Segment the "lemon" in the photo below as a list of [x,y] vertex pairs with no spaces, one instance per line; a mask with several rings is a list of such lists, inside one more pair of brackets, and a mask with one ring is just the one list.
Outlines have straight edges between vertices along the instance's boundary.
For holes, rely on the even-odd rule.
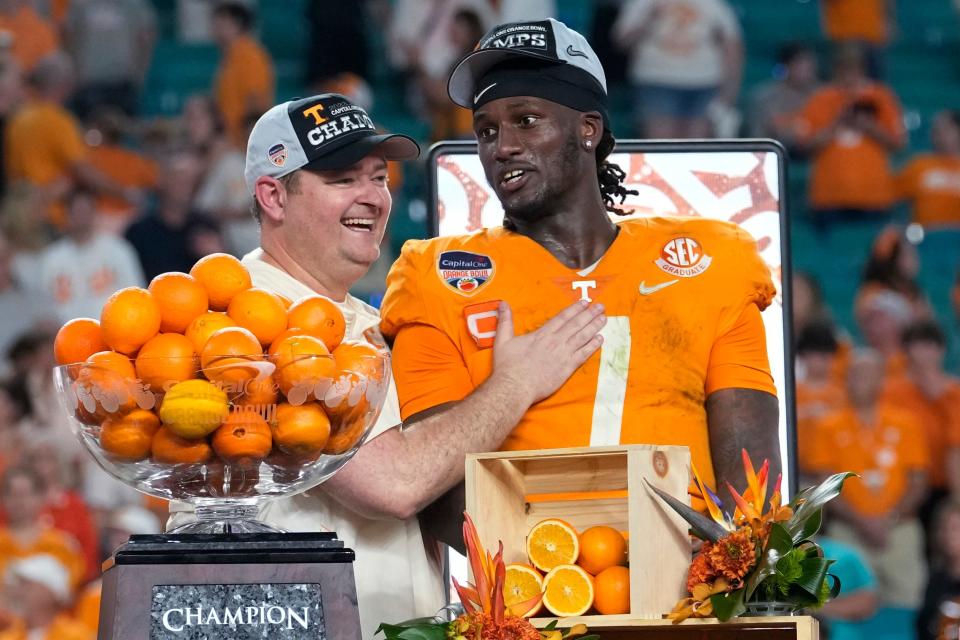
[[159,412],[161,421],[175,434],[187,439],[200,439],[217,429],[226,418],[229,412],[229,399],[224,391],[207,380],[192,379],[177,383],[164,396]]

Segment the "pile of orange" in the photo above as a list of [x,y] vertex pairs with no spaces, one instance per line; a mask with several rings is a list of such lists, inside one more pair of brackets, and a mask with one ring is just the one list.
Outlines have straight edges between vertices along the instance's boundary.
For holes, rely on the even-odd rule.
[[[93,427],[104,454],[117,462],[204,463],[218,458],[229,465],[248,467],[268,458],[278,464],[310,462],[323,454],[342,454],[357,445],[369,418],[369,405],[357,401],[357,386],[381,381],[383,357],[367,342],[344,341],[345,320],[335,303],[317,294],[292,301],[252,285],[250,274],[238,259],[226,254],[212,254],[198,261],[189,273],[171,272],[156,276],[146,289],[131,286],[114,293],[103,306],[100,319],[80,318],[65,323],[55,338],[55,355],[59,365],[66,365],[77,400],[76,418]],[[355,399],[347,407],[343,398]]]
[[[504,587],[505,603],[508,609],[543,593],[541,605],[555,615],[563,617],[584,615],[593,610],[597,613],[606,615],[630,613],[630,585],[626,536],[616,529],[608,526],[593,526],[580,533],[571,525],[563,520],[551,518],[537,522],[527,535],[526,548],[529,564],[507,564]],[[540,611],[538,607],[525,615],[532,615]]]

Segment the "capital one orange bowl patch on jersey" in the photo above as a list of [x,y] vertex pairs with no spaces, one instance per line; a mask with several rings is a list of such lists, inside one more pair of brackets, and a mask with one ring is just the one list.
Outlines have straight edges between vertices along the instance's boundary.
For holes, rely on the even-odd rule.
[[687,278],[696,276],[704,272],[712,262],[712,257],[705,254],[703,249],[697,240],[691,237],[679,237],[670,240],[661,248],[660,255],[655,264],[662,270],[671,275]]
[[437,265],[437,270],[440,277],[448,287],[462,295],[469,296],[473,295],[492,279],[494,272],[494,264],[491,258],[486,255],[463,251],[446,251],[439,254]]
[[498,324],[499,313],[498,311],[500,300],[491,300],[466,306],[463,311],[468,331],[479,349],[491,348],[493,346]]

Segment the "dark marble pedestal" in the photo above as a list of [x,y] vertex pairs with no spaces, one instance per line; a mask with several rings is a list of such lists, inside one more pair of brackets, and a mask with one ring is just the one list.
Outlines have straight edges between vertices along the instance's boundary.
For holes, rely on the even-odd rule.
[[338,640],[362,640],[352,564],[355,554],[331,533],[174,535],[134,536],[117,550],[105,566],[98,640],[212,640],[268,638],[272,640],[315,639]]

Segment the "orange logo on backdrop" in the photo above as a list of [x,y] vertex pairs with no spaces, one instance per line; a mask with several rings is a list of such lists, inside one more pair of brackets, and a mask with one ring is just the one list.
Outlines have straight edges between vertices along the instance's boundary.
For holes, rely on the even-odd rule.
[[328,120],[319,114],[325,109],[322,103],[319,103],[309,108],[302,111],[303,117],[313,117],[315,124],[320,125]]

